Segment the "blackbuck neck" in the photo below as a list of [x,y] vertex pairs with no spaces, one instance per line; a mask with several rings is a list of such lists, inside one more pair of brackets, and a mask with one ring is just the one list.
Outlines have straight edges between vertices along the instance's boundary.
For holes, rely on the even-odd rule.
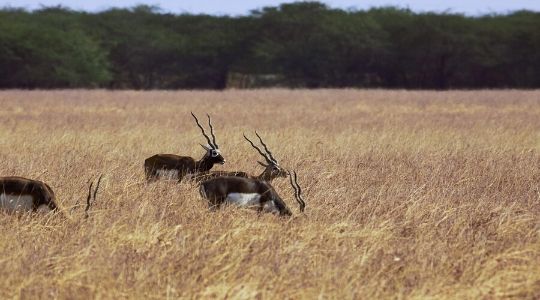
[[220,161],[216,159],[207,153],[200,160],[196,162],[195,167],[195,171],[194,173],[202,172],[206,172],[210,170],[215,164],[220,163]]

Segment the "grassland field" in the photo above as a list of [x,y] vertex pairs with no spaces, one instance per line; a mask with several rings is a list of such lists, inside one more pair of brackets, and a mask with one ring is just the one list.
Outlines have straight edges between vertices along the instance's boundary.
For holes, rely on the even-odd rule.
[[[290,90],[214,91],[0,91],[0,175],[16,175],[45,181],[54,189],[63,215],[13,215],[0,212],[0,299],[174,299],[178,298],[257,299],[540,299],[540,91],[470,91]],[[305,214],[300,214],[287,179],[275,179],[274,186],[295,214],[290,219],[229,206],[212,213],[192,183],[158,182],[146,185],[142,161],[155,153],[172,153],[200,158],[205,153],[199,144],[206,142],[190,116],[190,110],[203,118],[206,112],[212,116],[218,142],[227,163],[214,170],[243,170],[257,175],[263,170],[255,161],[261,158],[241,136],[258,130],[284,168],[297,169],[307,205]],[[89,182],[104,173],[104,180],[88,220],[80,209],[70,211],[77,201],[84,201]]]

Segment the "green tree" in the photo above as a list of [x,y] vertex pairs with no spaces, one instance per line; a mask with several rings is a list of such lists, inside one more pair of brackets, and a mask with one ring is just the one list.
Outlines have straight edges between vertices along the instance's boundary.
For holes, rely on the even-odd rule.
[[64,24],[59,23],[60,16],[46,12],[39,12],[32,14],[21,12],[6,15],[5,11],[0,19],[0,73],[0,87],[17,87],[32,88],[43,87],[47,88],[56,87],[94,87],[111,80],[105,54],[95,41],[90,38],[74,24],[70,23]]

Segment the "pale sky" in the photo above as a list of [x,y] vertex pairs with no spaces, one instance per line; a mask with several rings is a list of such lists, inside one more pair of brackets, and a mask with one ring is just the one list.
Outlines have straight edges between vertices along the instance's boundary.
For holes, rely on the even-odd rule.
[[[97,11],[104,10],[111,7],[130,7],[140,4],[156,5],[162,8],[165,12],[182,13],[200,13],[224,15],[236,15],[247,14],[250,10],[268,6],[275,6],[281,3],[286,3],[295,1],[279,1],[257,0],[246,1],[234,0],[221,1],[215,0],[186,0],[182,1],[166,0],[121,0],[117,1],[107,0],[22,0],[0,0],[0,7],[21,7],[29,9],[39,8],[43,5],[48,6],[60,5],[69,7],[76,10]],[[540,11],[540,0],[456,0],[448,1],[426,0],[366,0],[362,1],[342,0],[328,0],[323,2],[334,8],[351,8],[364,9],[375,6],[377,7],[390,5],[409,8],[415,11],[442,11],[446,10],[474,15],[490,13],[504,13],[521,9]]]

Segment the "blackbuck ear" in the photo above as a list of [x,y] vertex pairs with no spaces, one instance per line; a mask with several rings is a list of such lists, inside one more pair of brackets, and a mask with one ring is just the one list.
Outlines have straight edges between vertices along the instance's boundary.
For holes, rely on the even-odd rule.
[[209,151],[212,150],[208,147],[202,144],[200,144],[205,150]]

